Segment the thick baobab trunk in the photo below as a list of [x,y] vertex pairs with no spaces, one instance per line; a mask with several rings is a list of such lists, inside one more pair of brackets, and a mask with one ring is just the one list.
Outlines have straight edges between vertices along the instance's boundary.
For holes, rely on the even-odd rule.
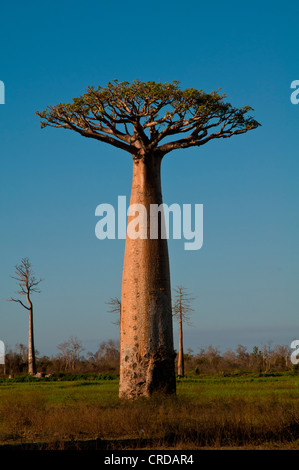
[[28,373],[35,376],[36,372],[35,354],[34,347],[34,343],[33,322],[33,307],[31,302],[30,301],[29,320],[29,330],[28,351]]
[[184,377],[184,362],[183,343],[183,331],[182,318],[180,313],[179,330],[179,343],[178,362],[178,376]]
[[[136,398],[140,396],[148,396],[157,391],[168,393],[175,393],[175,379],[171,299],[170,278],[167,239],[162,239],[161,234],[155,239],[150,237],[150,204],[162,204],[162,199],[160,174],[161,158],[153,156],[133,161],[133,178],[130,205],[137,204],[142,204],[147,212],[147,221],[146,238],[139,238],[133,239],[127,233],[123,272],[121,309],[120,350],[120,381],[119,396],[125,398]],[[128,226],[134,218],[133,213],[128,219]]]

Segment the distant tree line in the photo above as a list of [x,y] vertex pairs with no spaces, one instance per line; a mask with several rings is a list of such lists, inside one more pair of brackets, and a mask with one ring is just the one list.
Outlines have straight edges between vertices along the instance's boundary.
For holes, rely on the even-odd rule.
[[[101,343],[95,353],[89,352],[85,355],[83,354],[84,350],[82,343],[77,337],[71,337],[67,340],[56,347],[59,351],[57,355],[49,356],[40,356],[38,351],[35,351],[36,360],[37,374],[48,375],[59,373],[119,373],[119,343],[111,339]],[[14,376],[16,375],[27,374],[28,368],[28,347],[22,344],[17,344],[14,349],[6,349],[5,363],[2,367],[3,374]]]
[[[247,372],[265,373],[291,371],[294,367],[290,359],[291,353],[289,346],[273,345],[269,343],[259,347],[255,346],[250,353],[244,345],[238,345],[235,350],[228,349],[222,354],[218,348],[211,345],[201,349],[195,354],[193,350],[187,349],[184,358],[185,375],[228,374]],[[40,356],[39,352],[35,351],[37,372],[42,375],[49,375],[57,373],[71,374],[76,373],[94,373],[98,374],[105,373],[119,374],[119,343],[112,339],[102,342],[95,353],[87,352],[86,355],[81,341],[75,337],[71,338],[57,346],[58,354],[51,356]],[[22,344],[17,344],[14,349],[7,349],[5,359],[5,364],[0,369],[0,374],[15,376],[28,373],[28,347]],[[178,374],[178,353],[176,363],[176,370]]]
[[289,346],[281,345],[272,346],[271,342],[269,343],[254,347],[250,353],[245,346],[239,344],[235,350],[228,349],[222,354],[217,347],[210,346],[200,349],[199,353],[193,354],[192,350],[188,349],[186,354],[184,354],[185,370],[186,374],[225,373],[231,373],[244,371],[261,373],[280,372],[291,370],[293,369],[293,365],[291,361],[291,350]]

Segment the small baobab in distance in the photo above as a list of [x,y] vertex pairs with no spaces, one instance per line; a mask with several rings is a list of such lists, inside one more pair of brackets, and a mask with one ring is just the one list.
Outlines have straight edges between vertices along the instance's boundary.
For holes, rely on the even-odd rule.
[[[246,106],[238,109],[223,101],[224,96],[214,91],[210,93],[191,88],[182,90],[177,81],[169,83],[135,81],[131,83],[114,80],[103,87],[89,87],[83,95],[66,104],[61,103],[36,113],[41,119],[41,127],[50,126],[74,131],[85,137],[94,139],[114,146],[131,154],[133,163],[133,176],[130,205],[139,204],[144,206],[149,217],[151,204],[161,206],[162,197],[160,171],[163,158],[173,150],[202,146],[213,139],[226,138],[247,132],[258,127],[259,123],[247,114],[252,108]],[[157,391],[168,393],[176,393],[175,377],[171,293],[169,264],[167,240],[161,236],[161,228],[163,221],[160,216],[159,223],[158,237],[150,238],[150,221],[147,219],[146,232],[147,236],[136,238],[127,235],[125,249],[122,284],[120,338],[120,375],[119,396],[126,398],[135,398],[141,396],[148,396]],[[128,214],[128,225],[135,216]]]
[[190,296],[190,295],[186,288],[180,285],[175,288],[175,296],[173,308],[173,315],[176,319],[178,323],[179,327],[179,340],[178,363],[178,376],[184,377],[184,358],[183,335],[183,323],[192,326],[192,322],[190,320],[190,313],[194,311],[191,306],[195,298]]
[[15,266],[15,275],[11,277],[17,281],[19,288],[17,292],[20,296],[26,297],[27,305],[19,298],[10,298],[9,301],[17,302],[18,303],[29,312],[29,325],[28,348],[28,373],[32,375],[36,374],[36,364],[34,342],[33,310],[33,304],[31,296],[34,293],[40,293],[40,289],[38,287],[42,279],[36,279],[35,275],[32,268],[29,258],[23,258],[19,264]]

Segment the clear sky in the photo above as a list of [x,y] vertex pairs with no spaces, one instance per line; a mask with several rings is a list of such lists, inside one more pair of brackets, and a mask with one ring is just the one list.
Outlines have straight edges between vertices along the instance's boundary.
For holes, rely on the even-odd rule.
[[[292,339],[299,338],[298,299],[298,169],[299,106],[290,103],[291,82],[299,78],[298,43],[298,2],[217,0],[213,2],[165,0],[117,0],[113,2],[68,0],[47,2],[18,0],[1,4],[1,43],[0,78],[5,84],[5,104],[0,106],[0,212],[1,216],[0,289],[0,338],[8,347],[27,342],[28,319],[26,310],[5,300],[15,293],[16,283],[10,277],[21,258],[28,256],[38,277],[44,278],[41,294],[35,294],[35,343],[41,354],[57,354],[57,345],[75,335],[83,342],[86,351],[95,351],[101,341],[118,338],[118,329],[105,303],[111,297],[120,296],[124,240],[98,240],[95,235],[95,207],[102,203],[116,204],[119,195],[130,196],[132,164],[129,154],[109,146],[61,129],[41,129],[35,111],[81,95],[88,85],[104,85],[114,78],[131,82],[135,79],[168,81],[179,80],[182,88],[193,87],[208,92],[220,89],[234,106],[250,105],[262,127],[246,134],[208,143],[205,147],[170,152],[163,161],[162,176],[164,203],[204,204],[204,244],[199,251],[184,251],[183,240],[171,240],[169,244],[172,287],[182,283],[196,298],[192,318],[194,326],[185,328],[185,347],[197,351],[211,343],[223,350],[242,344],[250,348],[272,340],[274,344],[290,344]],[[179,342],[175,329],[175,348]]]

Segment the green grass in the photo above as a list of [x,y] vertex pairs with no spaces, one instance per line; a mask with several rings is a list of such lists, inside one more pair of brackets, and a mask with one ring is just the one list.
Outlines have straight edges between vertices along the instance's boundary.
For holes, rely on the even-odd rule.
[[246,401],[266,401],[274,398],[278,400],[290,402],[299,398],[299,378],[287,374],[279,377],[254,377],[254,376],[235,378],[208,378],[193,380],[195,379],[181,379],[178,383],[177,390],[178,394],[187,397],[191,397],[195,400],[200,398],[201,403],[213,400],[222,399],[241,398]]
[[168,448],[183,449],[216,448],[298,448],[299,436],[299,377],[287,373],[275,376],[205,377],[188,377],[177,381],[177,395],[169,397],[162,396],[157,394],[149,399],[142,399],[132,402],[118,399],[118,381],[115,377],[110,380],[94,377],[85,377],[77,381],[75,376],[70,380],[54,380],[40,379],[28,381],[5,380],[0,383],[0,444],[44,442],[51,448],[59,445],[62,449],[66,442],[94,442],[98,437],[105,448]]

